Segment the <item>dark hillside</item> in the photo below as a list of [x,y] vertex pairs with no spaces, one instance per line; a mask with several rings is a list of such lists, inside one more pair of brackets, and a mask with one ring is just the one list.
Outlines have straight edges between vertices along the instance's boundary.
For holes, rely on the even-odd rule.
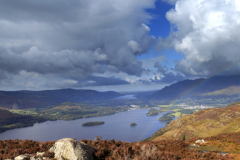
[[21,115],[13,113],[9,112],[11,111],[0,109],[0,122],[2,122],[8,119],[12,118],[21,117]]
[[169,86],[167,86],[153,94],[149,96],[149,98],[154,99],[175,99],[182,96],[185,93],[187,93],[195,88],[195,86],[197,86],[204,82],[206,80],[204,79],[198,79],[196,80],[187,80],[181,81]]
[[107,100],[112,99],[116,97],[121,96],[121,94],[116,92],[111,91],[107,92],[100,92],[93,90],[82,90],[66,89],[62,89],[60,90],[56,90],[34,91],[0,91],[0,106],[5,108],[12,109],[20,109],[46,107],[52,105],[56,105],[60,104],[64,102],[68,102],[77,103],[91,101],[96,101]]
[[10,129],[18,128],[22,127],[31,126],[35,123],[37,122],[41,122],[46,121],[46,119],[42,117],[27,115],[22,115],[14,113],[9,112],[11,111],[0,109],[0,133]]
[[217,91],[233,86],[240,86],[240,76],[216,76],[207,79],[203,79],[187,80],[181,81],[166,87],[162,89],[147,97],[147,98],[151,99],[164,100],[172,100],[180,98],[203,96],[205,94],[206,97],[207,93]]

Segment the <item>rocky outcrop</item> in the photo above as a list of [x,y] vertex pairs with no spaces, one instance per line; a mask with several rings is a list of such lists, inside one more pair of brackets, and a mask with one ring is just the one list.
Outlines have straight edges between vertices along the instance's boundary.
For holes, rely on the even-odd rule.
[[[46,157],[43,156],[45,152],[37,152],[36,154],[32,155],[33,154],[28,154],[20,155],[16,157],[13,159],[4,159],[7,160],[49,160],[52,158]],[[38,154],[39,153],[41,154]]]
[[[25,154],[19,155],[13,159],[7,159],[10,160],[49,160],[55,157],[55,159],[60,160],[91,160],[93,159],[93,155],[94,149],[88,145],[82,142],[69,138],[65,138],[57,141],[55,143],[49,150],[50,151],[43,152],[39,152],[28,154],[27,153]],[[1,160],[1,156],[0,158]]]
[[40,155],[39,156],[36,152],[36,156],[34,153],[34,155],[30,154],[26,154],[28,153],[21,155],[20,155],[16,157],[13,159],[4,159],[7,160],[49,160],[53,158],[46,157],[42,157],[44,156],[42,155],[46,152],[41,152],[44,153]]
[[94,149],[84,143],[78,141],[70,138],[63,138],[65,139],[61,139],[55,142],[54,146],[48,151],[56,153],[55,154],[55,158],[58,160],[62,160],[66,159],[73,160],[92,160],[93,158],[92,154],[94,150]]

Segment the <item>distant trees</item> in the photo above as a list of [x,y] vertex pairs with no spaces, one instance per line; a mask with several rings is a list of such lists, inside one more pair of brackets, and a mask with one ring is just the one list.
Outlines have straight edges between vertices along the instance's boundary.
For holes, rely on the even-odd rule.
[[47,121],[45,120],[48,120],[43,117],[27,115],[21,115],[23,116],[13,117],[9,118],[2,121],[0,121],[0,133],[5,131],[9,129],[19,128],[24,127],[31,126],[35,123]]

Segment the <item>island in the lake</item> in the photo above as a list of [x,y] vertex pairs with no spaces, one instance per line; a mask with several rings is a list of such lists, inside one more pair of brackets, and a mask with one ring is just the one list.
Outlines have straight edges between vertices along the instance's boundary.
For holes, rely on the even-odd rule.
[[135,123],[131,123],[130,126],[132,127],[138,125]]
[[90,126],[101,125],[105,123],[104,121],[95,121],[91,122],[87,122],[82,124],[82,126]]

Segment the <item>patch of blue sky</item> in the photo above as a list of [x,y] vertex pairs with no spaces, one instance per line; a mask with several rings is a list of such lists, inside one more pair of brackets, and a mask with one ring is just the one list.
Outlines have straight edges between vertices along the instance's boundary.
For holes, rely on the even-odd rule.
[[152,35],[156,37],[157,39],[160,35],[163,38],[168,37],[170,32],[170,24],[168,20],[166,18],[166,12],[174,8],[174,6],[162,1],[158,0],[155,4],[156,7],[153,9],[147,9],[146,11],[153,16],[153,19],[147,24],[150,28],[150,35]]
[[[153,16],[153,19],[146,25],[148,25],[150,29],[150,33],[149,34],[154,36],[157,40],[159,36],[160,37],[164,38],[168,37],[171,31],[171,25],[167,19],[166,18],[166,14],[169,10],[174,9],[174,5],[170,5],[169,3],[164,2],[160,0],[157,0],[155,4],[156,7],[152,9],[147,9],[146,11]],[[177,62],[178,61],[184,58],[184,55],[180,53],[178,53],[172,48],[173,49],[161,50],[155,50],[153,45],[152,49],[149,50],[148,53],[147,53],[136,57],[140,60],[148,60],[159,57],[160,56],[165,56],[165,60],[160,62],[163,65],[170,69],[170,68],[174,68]]]
[[184,56],[182,53],[178,53],[172,48],[173,49],[163,50],[157,51],[153,49],[149,50],[149,52],[145,54],[143,54],[139,56],[136,57],[140,60],[148,60],[159,57],[160,56],[165,56],[165,60],[160,62],[160,64],[164,65],[168,68],[170,69],[171,68],[175,68],[176,63],[185,57]]

